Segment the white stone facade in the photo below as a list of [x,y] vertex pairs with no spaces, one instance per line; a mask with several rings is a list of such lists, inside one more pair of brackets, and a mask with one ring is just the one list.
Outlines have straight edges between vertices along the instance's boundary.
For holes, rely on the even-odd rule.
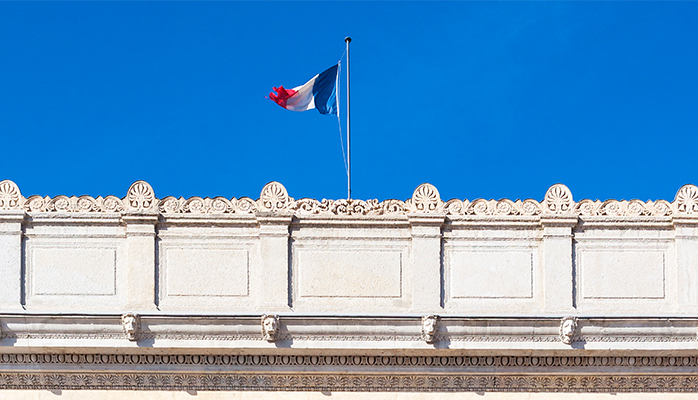
[[407,201],[292,199],[278,181],[265,185],[258,200],[247,198],[157,198],[151,186],[141,180],[130,186],[125,197],[24,197],[15,183],[0,181],[0,389],[52,388],[202,390],[320,390],[461,391],[684,392],[698,389],[698,187],[685,185],[672,201],[575,201],[565,185],[553,185],[541,200],[442,200],[435,186],[422,184]]

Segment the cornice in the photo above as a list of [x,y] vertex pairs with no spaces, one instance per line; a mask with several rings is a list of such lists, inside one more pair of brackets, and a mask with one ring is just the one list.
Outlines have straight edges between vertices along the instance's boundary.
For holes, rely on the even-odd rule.
[[38,213],[116,213],[132,211],[149,211],[168,216],[187,214],[217,215],[221,214],[254,215],[276,213],[292,215],[298,217],[316,215],[353,217],[422,214],[443,214],[449,218],[461,216],[489,216],[504,217],[527,216],[555,216],[609,217],[621,222],[623,218],[674,217],[685,223],[698,222],[698,186],[685,185],[679,189],[673,201],[661,200],[648,201],[634,200],[595,200],[585,199],[574,202],[571,191],[565,185],[555,184],[548,189],[542,201],[530,199],[520,200],[453,199],[446,201],[442,200],[437,189],[426,182],[416,188],[411,198],[403,201],[391,199],[381,202],[377,200],[341,199],[336,200],[303,198],[297,200],[289,196],[284,186],[277,182],[271,182],[264,186],[257,201],[247,197],[227,199],[223,197],[207,198],[196,197],[184,198],[167,197],[158,199],[150,185],[143,181],[134,182],[122,198],[110,195],[105,197],[77,196],[70,197],[61,195],[53,197],[34,195],[25,198],[15,183],[8,180],[0,181],[0,215],[5,215],[9,211],[23,210],[31,214]]

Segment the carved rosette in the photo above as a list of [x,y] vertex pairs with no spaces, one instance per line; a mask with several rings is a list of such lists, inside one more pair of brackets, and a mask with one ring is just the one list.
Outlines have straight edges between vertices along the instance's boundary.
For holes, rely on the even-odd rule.
[[568,316],[562,318],[560,322],[559,333],[559,337],[562,342],[569,345],[572,344],[575,335],[577,330],[578,321],[577,317]]
[[19,189],[17,185],[13,182],[9,180],[4,180],[0,182],[0,210],[13,210],[21,208],[23,198]]
[[278,315],[274,315],[264,314],[261,318],[262,339],[272,342],[277,340],[279,329],[279,319]]
[[128,190],[126,199],[128,207],[133,210],[151,210],[155,208],[157,203],[153,189],[146,181],[137,181],[132,184]]
[[130,341],[137,341],[140,335],[140,315],[133,313],[126,313],[121,316],[121,321],[124,334],[126,338]]
[[551,214],[568,214],[573,212],[575,204],[570,190],[564,184],[556,184],[551,186],[546,193],[543,207],[544,213]]
[[684,214],[694,214],[698,213],[698,187],[688,184],[681,187],[677,193],[675,197],[674,203],[678,212]]
[[422,316],[421,323],[421,337],[426,343],[431,344],[435,342],[437,338],[436,336],[438,329],[438,323],[439,317],[436,315],[426,315]]
[[288,210],[290,201],[288,194],[284,186],[278,182],[272,181],[265,185],[261,193],[258,203],[261,210],[275,212],[284,211]]
[[436,187],[428,183],[423,183],[416,188],[410,201],[411,209],[412,212],[421,213],[436,213],[442,211],[443,207],[443,203],[441,200],[440,195]]

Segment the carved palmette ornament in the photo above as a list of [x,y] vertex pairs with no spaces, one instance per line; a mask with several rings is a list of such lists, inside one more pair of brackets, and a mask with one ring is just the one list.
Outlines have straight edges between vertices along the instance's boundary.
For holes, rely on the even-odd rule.
[[153,189],[147,182],[140,180],[133,183],[128,190],[126,200],[128,207],[133,210],[149,210],[154,209],[157,203]]
[[678,213],[689,214],[694,214],[698,213],[698,187],[690,184],[681,187],[677,193],[674,202]]
[[568,316],[562,318],[560,322],[559,333],[559,337],[562,342],[569,345],[573,342],[573,339],[577,329],[578,321],[577,317]]
[[411,207],[410,211],[418,213],[435,213],[443,211],[443,203],[441,200],[440,195],[436,187],[428,183],[423,183],[416,188],[410,201],[408,201]]
[[262,334],[263,339],[272,342],[276,341],[278,336],[279,326],[279,319],[278,315],[263,314],[261,318],[261,322]]
[[439,317],[436,315],[424,315],[421,320],[421,337],[426,343],[431,344],[436,342],[436,336],[438,329],[438,323]]
[[130,341],[137,341],[139,337],[140,333],[140,315],[133,313],[126,313],[121,316],[121,321],[124,334],[126,338]]
[[572,213],[574,209],[574,201],[570,190],[564,184],[556,184],[551,186],[546,193],[543,208],[545,213],[550,214],[565,214]]
[[9,180],[4,180],[0,182],[0,210],[9,210],[20,209],[22,202],[23,198],[19,189],[17,185],[13,182]]
[[278,182],[272,181],[265,185],[261,193],[259,201],[259,206],[262,211],[268,211],[275,212],[288,210],[290,200],[287,192],[284,186]]

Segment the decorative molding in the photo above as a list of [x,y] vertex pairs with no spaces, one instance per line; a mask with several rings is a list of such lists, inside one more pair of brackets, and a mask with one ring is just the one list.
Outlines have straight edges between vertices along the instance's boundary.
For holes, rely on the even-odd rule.
[[542,376],[514,375],[501,376],[493,374],[383,374],[251,373],[97,373],[81,372],[77,373],[48,372],[44,373],[0,373],[0,389],[67,390],[85,389],[100,390],[209,390],[312,391],[372,391],[393,392],[397,391],[432,392],[595,392],[698,392],[698,377],[694,374],[665,375],[613,374],[581,374],[572,376],[565,374],[546,374]]
[[[350,341],[363,342],[387,341],[392,342],[412,342],[425,340],[422,335],[353,335],[349,334],[343,335],[323,334],[309,335],[289,334],[277,335],[274,341],[312,341],[325,342],[329,341],[344,342]],[[443,341],[452,342],[512,343],[553,343],[562,341],[559,335],[462,335],[455,334],[444,335],[436,334],[435,342]],[[649,335],[608,335],[574,335],[572,342],[590,343],[595,342],[620,343],[667,343],[674,342],[679,343],[698,342],[696,335],[675,335],[671,336]],[[266,340],[263,335],[256,334],[212,334],[156,333],[139,331],[138,340],[211,341],[257,341]],[[21,333],[3,332],[0,339],[41,339],[64,340],[109,339],[123,339],[125,334],[101,333]]]
[[291,212],[298,215],[376,216],[381,215],[405,215],[411,213],[441,213],[458,216],[537,216],[543,214],[625,217],[689,215],[698,215],[698,187],[688,184],[679,189],[673,202],[665,200],[646,201],[636,200],[595,200],[585,199],[575,202],[569,188],[562,184],[550,186],[541,202],[531,199],[521,200],[453,199],[443,202],[436,187],[427,183],[418,186],[409,200],[389,199],[381,202],[376,199],[364,200],[353,199],[321,200],[306,198],[296,200],[288,195],[286,188],[281,183],[273,181],[264,186],[258,200],[245,197],[228,199],[223,197],[203,198],[195,196],[187,199],[169,196],[162,199],[157,199],[151,186],[145,181],[133,182],[124,198],[110,196],[94,198],[90,196],[69,197],[60,195],[54,197],[34,195],[24,199],[16,183],[4,179],[0,184],[0,210],[22,209],[28,212],[119,212],[127,210],[156,210],[164,214],[190,213],[195,214],[254,214],[260,212]]
[[231,213],[240,214],[251,214],[258,211],[257,203],[253,200],[247,197],[227,199],[222,197],[210,198],[192,197],[188,199],[180,198],[179,199],[169,196],[159,201],[158,206],[158,210],[164,214],[182,213],[199,214],[227,214]]
[[125,209],[123,200],[114,196],[100,197],[94,198],[86,195],[78,197],[74,196],[70,197],[60,195],[53,198],[47,196],[42,198],[41,196],[35,195],[28,198],[23,205],[24,210],[28,212],[103,212],[107,213],[112,212],[120,212]]
[[79,353],[0,353],[0,369],[10,365],[65,365],[66,369],[95,365],[122,367],[127,366],[175,366],[179,365],[196,366],[238,366],[248,368],[265,368],[285,366],[300,367],[365,367],[369,368],[384,367],[392,369],[399,368],[406,369],[426,366],[435,370],[441,368],[485,368],[516,369],[520,371],[527,369],[534,373],[534,368],[567,368],[569,372],[595,367],[612,368],[648,368],[654,370],[698,367],[698,356],[666,355],[661,356],[647,355],[607,355],[601,356],[577,355],[573,352],[566,355],[471,355],[413,355],[319,354],[314,355],[289,353],[275,354],[195,354],[179,352],[175,354],[150,353],[144,354]]

